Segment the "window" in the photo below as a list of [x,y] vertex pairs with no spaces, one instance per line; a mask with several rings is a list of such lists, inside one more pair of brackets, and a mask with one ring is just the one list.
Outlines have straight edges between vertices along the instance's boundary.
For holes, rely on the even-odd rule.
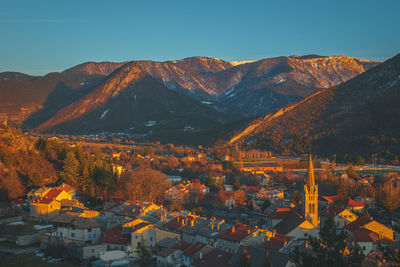
[[366,248],[367,247],[363,246],[363,250],[366,250]]
[[58,234],[59,233],[55,232],[55,236],[58,236]]
[[71,233],[71,238],[75,238],[75,233]]
[[62,231],[61,233],[60,231],[60,237],[64,236],[63,235]]
[[88,239],[91,239],[91,234],[89,234],[88,237]]
[[92,230],[90,227],[88,230],[89,233],[93,231]]
[[94,253],[94,249],[92,249],[90,250],[92,254]]
[[96,238],[96,234],[94,232],[93,236],[94,240]]

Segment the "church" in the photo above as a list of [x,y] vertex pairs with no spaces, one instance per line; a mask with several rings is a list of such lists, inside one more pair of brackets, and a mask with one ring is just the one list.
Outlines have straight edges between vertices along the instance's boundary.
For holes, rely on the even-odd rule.
[[[318,186],[315,182],[314,171],[311,155],[310,154],[309,162],[309,166],[304,187],[302,205],[301,209],[294,208],[292,209],[277,209],[271,218],[276,221],[273,226],[277,233],[296,238],[296,239],[307,238],[310,236],[318,237],[320,220],[318,213]],[[285,212],[281,214],[279,210],[284,210]]]
[[308,173],[307,171],[306,183],[304,186],[304,191],[303,195],[302,208],[303,214],[306,220],[307,220],[318,228],[320,221],[318,214],[318,185],[315,184],[314,170],[311,156],[310,154]]

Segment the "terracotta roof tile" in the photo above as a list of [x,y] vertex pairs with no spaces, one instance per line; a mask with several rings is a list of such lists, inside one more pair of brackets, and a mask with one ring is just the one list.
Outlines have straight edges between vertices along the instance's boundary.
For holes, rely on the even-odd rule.
[[102,243],[116,244],[123,245],[129,245],[131,240],[130,239],[130,234],[123,234],[122,231],[122,227],[119,225],[118,225],[104,233],[104,235],[102,235],[101,240]]
[[345,229],[351,232],[353,232],[359,228],[367,224],[372,221],[372,219],[364,216],[365,217],[361,217],[354,221],[348,224],[344,227]]

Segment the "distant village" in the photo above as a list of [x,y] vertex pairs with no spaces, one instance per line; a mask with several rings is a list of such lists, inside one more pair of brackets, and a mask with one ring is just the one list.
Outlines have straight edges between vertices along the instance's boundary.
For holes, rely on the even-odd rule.
[[[112,170],[118,178],[131,171],[124,161],[125,153],[135,154],[135,158],[161,166],[170,184],[163,194],[163,202],[158,201],[130,200],[112,197],[95,203],[72,185],[64,182],[33,188],[23,197],[13,200],[7,209],[3,208],[0,219],[0,251],[10,253],[32,253],[47,263],[70,262],[77,265],[98,267],[115,266],[219,266],[299,266],[292,255],[298,251],[314,253],[310,237],[321,238],[320,233],[323,226],[329,223],[346,234],[345,245],[341,254],[346,255],[356,251],[361,255],[360,266],[395,266],[399,258],[384,257],[385,249],[393,251],[393,255],[398,255],[400,247],[400,212],[397,206],[390,214],[372,197],[362,195],[351,197],[349,193],[327,187],[326,191],[333,194],[321,194],[322,185],[316,177],[321,167],[315,168],[316,161],[309,155],[304,155],[301,165],[294,166],[292,174],[286,174],[284,164],[270,153],[257,151],[228,153],[221,152],[218,161],[211,159],[211,154],[205,150],[184,151],[156,156],[141,147],[127,152],[111,151],[107,154],[112,163]],[[368,190],[374,182],[376,175],[368,174],[352,179],[354,184]],[[194,173],[186,172],[189,167],[198,164],[209,167],[202,176],[196,177]],[[337,175],[338,183],[346,182],[351,174],[344,171]],[[16,232],[9,229],[21,229]],[[399,179],[398,175],[391,179]]]

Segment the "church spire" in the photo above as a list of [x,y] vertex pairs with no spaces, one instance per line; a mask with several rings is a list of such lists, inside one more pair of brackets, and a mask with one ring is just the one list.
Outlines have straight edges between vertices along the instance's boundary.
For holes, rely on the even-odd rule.
[[308,169],[306,183],[308,187],[314,186],[315,184],[314,171],[312,159],[311,155],[310,153],[309,160],[309,167]]
[[304,217],[315,226],[317,227],[319,225],[318,208],[318,185],[315,184],[314,169],[311,155],[310,153],[309,164],[309,168],[307,174],[306,180],[306,184],[304,185],[303,206]]

